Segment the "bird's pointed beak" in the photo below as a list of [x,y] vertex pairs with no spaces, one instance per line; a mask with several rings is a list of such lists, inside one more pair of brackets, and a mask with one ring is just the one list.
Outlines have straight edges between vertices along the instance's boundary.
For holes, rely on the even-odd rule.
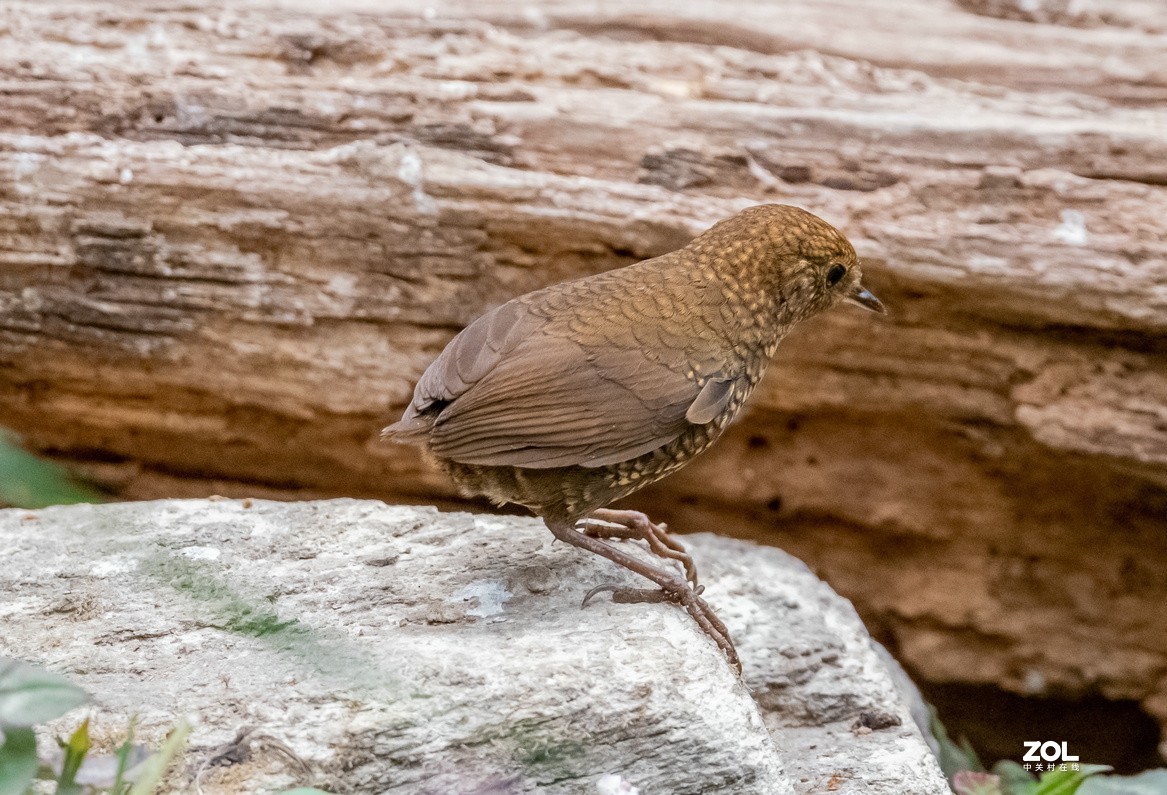
[[860,283],[856,283],[846,296],[844,300],[868,310],[876,312],[880,314],[887,314],[887,310],[878,298]]

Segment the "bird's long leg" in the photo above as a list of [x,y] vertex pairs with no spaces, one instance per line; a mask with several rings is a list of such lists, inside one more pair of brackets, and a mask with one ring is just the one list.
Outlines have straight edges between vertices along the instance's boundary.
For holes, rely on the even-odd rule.
[[[684,568],[687,579],[694,589],[698,589],[698,576],[694,561],[681,544],[669,535],[665,524],[653,524],[643,512],[628,510],[597,509],[582,521],[584,534],[596,538],[643,539],[647,542],[651,551],[658,556],[679,561]],[[597,524],[596,521],[610,523],[607,525]]]
[[[547,525],[556,538],[574,546],[597,554],[656,583],[667,599],[683,606],[698,625],[720,648],[736,671],[741,672],[741,663],[727,629],[710,607],[687,582],[676,574],[655,567],[623,551],[600,539],[594,538],[576,530],[571,522],[546,521]],[[613,592],[613,600],[622,602],[655,601],[661,597],[653,597],[659,592],[640,589],[604,587]]]

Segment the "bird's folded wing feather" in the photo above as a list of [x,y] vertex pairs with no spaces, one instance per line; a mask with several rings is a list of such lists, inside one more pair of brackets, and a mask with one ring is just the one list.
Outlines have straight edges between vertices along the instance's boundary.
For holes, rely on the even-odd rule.
[[[715,374],[700,385],[688,371],[685,351],[669,350],[679,361],[668,367],[654,345],[655,355],[626,343],[639,335],[624,335],[625,345],[613,344],[606,334],[584,334],[585,343],[569,337],[545,313],[533,311],[530,301],[515,300],[486,313],[455,337],[419,380],[412,401],[402,420],[386,429],[386,435],[403,440],[425,440],[436,455],[466,464],[547,468],[572,465],[596,467],[632,459],[669,443],[691,425],[712,421],[727,404],[733,383]],[[711,349],[696,357],[703,374],[717,369],[717,354]],[[641,321],[641,335],[650,346],[657,335]],[[605,319],[600,328],[625,320],[616,314]]]
[[543,325],[542,319],[532,315],[524,304],[512,301],[489,311],[474,321],[455,337],[425,372],[417,384],[411,409],[422,414],[434,404],[447,403],[462,395],[486,375],[528,335]]
[[442,409],[435,420],[428,440],[434,454],[466,464],[545,468],[576,465],[594,467],[629,460],[669,443],[687,428],[686,411],[702,391],[697,383],[632,349],[589,350],[571,339],[535,332],[498,358],[490,370]]

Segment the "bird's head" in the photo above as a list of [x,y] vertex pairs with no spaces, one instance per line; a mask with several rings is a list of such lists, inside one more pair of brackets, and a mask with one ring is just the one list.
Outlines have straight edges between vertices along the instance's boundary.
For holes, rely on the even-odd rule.
[[845,301],[882,314],[886,313],[884,306],[862,283],[861,265],[852,245],[838,230],[813,214],[794,206],[769,204],[749,208],[720,224],[736,228],[723,231],[755,243],[749,246],[751,258],[760,265],[766,289],[778,294],[782,314],[788,322],[798,321]]

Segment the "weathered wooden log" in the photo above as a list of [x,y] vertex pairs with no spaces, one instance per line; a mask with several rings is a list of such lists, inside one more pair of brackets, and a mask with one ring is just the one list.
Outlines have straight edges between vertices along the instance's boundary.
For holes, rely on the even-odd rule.
[[857,604],[874,629],[926,681],[996,684],[1029,695],[1096,693],[1136,701],[1167,722],[1167,576],[1167,70],[1162,59],[1163,22],[1136,0],[1098,6],[1045,3],[1041,24],[994,18],[995,4],[923,0],[878,12],[858,0],[806,5],[645,1],[633,15],[614,3],[447,3],[417,15],[408,3],[345,1],[318,12],[311,4],[7,3],[0,24],[0,419],[38,449],[79,465],[127,498],[219,492],[306,496],[338,494],[453,501],[451,487],[410,450],[379,447],[375,432],[404,405],[416,376],[459,327],[490,305],[532,288],[665,252],[735,209],[761,200],[800,203],[841,226],[858,245],[873,287],[893,312],[887,323],[842,309],[809,323],[785,344],[751,414],[713,451],[637,500],[679,530],[710,529],[774,542],[803,557]]

